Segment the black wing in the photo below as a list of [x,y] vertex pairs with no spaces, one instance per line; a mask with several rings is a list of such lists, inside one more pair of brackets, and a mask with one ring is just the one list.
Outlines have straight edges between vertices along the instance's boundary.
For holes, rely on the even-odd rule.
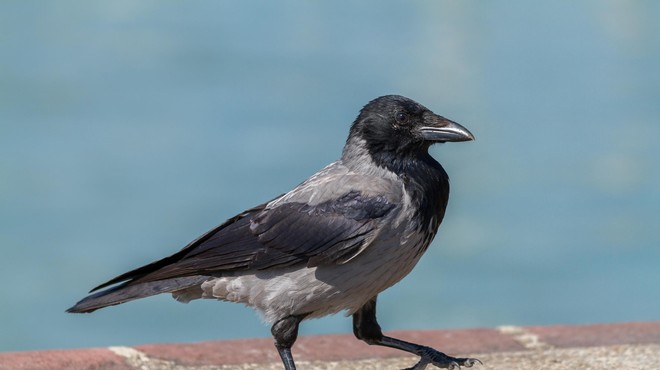
[[342,196],[316,205],[297,202],[284,202],[268,209],[265,204],[247,210],[201,236],[176,254],[123,274],[97,287],[92,291],[127,280],[129,285],[197,275],[219,275],[226,272],[265,269],[298,265],[315,266],[324,264],[343,263],[357,254],[366,246],[374,232],[383,224],[383,218],[396,206],[382,196],[363,196],[359,191],[352,191]]

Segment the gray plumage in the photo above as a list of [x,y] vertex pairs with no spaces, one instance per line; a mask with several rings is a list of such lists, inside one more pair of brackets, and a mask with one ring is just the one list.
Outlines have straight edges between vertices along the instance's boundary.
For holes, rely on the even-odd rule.
[[[289,192],[270,201],[245,211],[206,233],[173,255],[121,275],[92,290],[107,288],[78,302],[69,312],[86,312],[169,291],[178,301],[187,302],[195,299],[206,298],[242,303],[254,308],[273,326],[273,333],[278,341],[278,324],[294,317],[296,333],[298,321],[344,311],[351,316],[373,302],[378,294],[399,281],[410,272],[431,242],[443,218],[449,194],[449,181],[445,170],[428,153],[428,147],[435,142],[472,140],[473,136],[464,127],[435,114],[412,100],[399,96],[384,96],[367,104],[353,124],[341,158],[318,172]],[[289,364],[281,350],[286,369],[294,369],[292,357]]]

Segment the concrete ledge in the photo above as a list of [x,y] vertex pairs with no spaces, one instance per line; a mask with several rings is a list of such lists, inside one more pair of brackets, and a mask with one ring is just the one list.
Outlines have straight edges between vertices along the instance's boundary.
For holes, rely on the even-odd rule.
[[[643,322],[573,326],[541,326],[521,327],[505,326],[493,329],[388,332],[388,334],[402,339],[431,346],[451,355],[467,355],[481,359],[485,364],[478,369],[614,369],[660,369],[660,322]],[[115,370],[139,369],[144,370],[283,369],[270,338],[228,341],[214,341],[186,344],[161,344],[121,347],[6,353],[0,353],[0,369],[33,370],[59,369],[86,370]],[[301,336],[293,349],[299,369],[398,369],[411,366],[417,361],[403,352],[385,348],[369,346],[357,340],[351,335]]]

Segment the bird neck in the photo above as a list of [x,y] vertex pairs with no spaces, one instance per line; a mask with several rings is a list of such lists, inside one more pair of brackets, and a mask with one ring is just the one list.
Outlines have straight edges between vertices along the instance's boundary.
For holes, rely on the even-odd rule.
[[434,234],[443,218],[448,201],[449,189],[449,178],[442,166],[427,152],[427,148],[417,152],[403,153],[395,153],[387,151],[369,151],[364,141],[359,139],[348,140],[342,156],[342,162],[354,171],[372,175],[389,176],[395,176],[401,180],[417,211],[419,226],[426,228]]
[[419,227],[435,234],[444,216],[449,194],[449,182],[448,175],[440,164],[426,152],[413,156],[408,156],[393,158],[383,154],[383,158],[378,158],[374,161],[387,168],[403,180],[404,186],[417,210],[419,219]]

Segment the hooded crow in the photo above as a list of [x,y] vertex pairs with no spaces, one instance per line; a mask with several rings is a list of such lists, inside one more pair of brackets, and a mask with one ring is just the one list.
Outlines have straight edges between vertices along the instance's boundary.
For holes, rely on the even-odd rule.
[[94,288],[90,293],[99,290],[78,302],[67,312],[82,313],[162,293],[171,293],[176,300],[183,302],[204,298],[242,303],[257,310],[271,327],[276,347],[286,370],[296,369],[290,349],[296,340],[300,322],[344,311],[353,317],[354,335],[369,344],[396,348],[420,356],[420,361],[409,369],[420,370],[431,364],[441,368],[469,367],[480,361],[470,358],[455,358],[428,347],[385,336],[376,320],[376,300],[379,293],[397,283],[412,270],[433,239],[444,216],[449,194],[449,177],[443,168],[428,152],[431,144],[474,140],[474,136],[464,127],[431,111],[413,100],[398,95],[387,95],[373,100],[362,109],[352,125],[341,158],[327,166],[287,193],[236,215],[193,241],[177,253],[118,276]]

